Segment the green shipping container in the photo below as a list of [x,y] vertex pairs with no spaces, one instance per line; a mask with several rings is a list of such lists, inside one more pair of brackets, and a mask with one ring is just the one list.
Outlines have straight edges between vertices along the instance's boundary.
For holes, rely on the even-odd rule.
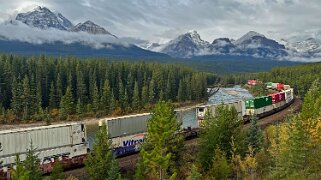
[[246,109],[256,109],[261,108],[265,106],[271,105],[272,103],[272,97],[268,96],[263,96],[261,97],[256,97],[253,99],[247,99],[245,102]]
[[272,82],[268,82],[266,83],[265,83],[267,87],[272,87],[273,82],[272,84]]

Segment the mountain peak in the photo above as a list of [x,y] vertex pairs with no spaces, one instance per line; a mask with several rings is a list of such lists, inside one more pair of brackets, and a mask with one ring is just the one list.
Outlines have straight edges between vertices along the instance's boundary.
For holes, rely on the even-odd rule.
[[38,28],[43,29],[53,28],[61,30],[66,30],[72,27],[72,23],[60,13],[53,13],[52,11],[45,7],[37,6],[34,10],[26,13],[21,13],[17,14],[16,19],[16,20],[26,24],[29,26]]
[[44,12],[46,11],[51,12],[48,8],[44,6],[43,7],[39,6],[37,6],[33,9],[35,10],[33,11]]
[[117,37],[109,32],[104,28],[100,26],[89,20],[88,20],[83,23],[79,23],[70,30],[70,31],[75,32],[86,32],[92,34],[105,34],[110,35],[116,38],[117,38]]
[[250,40],[248,39],[253,39],[255,37],[265,38],[265,36],[261,34],[254,31],[250,31],[244,35],[233,43],[236,44],[240,44],[244,42]]

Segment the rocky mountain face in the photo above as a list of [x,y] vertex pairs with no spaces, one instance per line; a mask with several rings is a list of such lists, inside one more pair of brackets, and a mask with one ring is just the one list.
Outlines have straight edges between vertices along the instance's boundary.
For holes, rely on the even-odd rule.
[[209,46],[209,43],[201,39],[199,34],[195,31],[190,31],[192,32],[189,32],[179,36],[165,45],[161,50],[161,52],[170,55],[174,57],[180,57],[184,58],[193,56]]
[[34,11],[25,13],[21,13],[17,14],[16,19],[17,21],[21,21],[21,22],[33,27],[44,29],[53,28],[61,30],[67,30],[73,26],[71,22],[61,14],[59,13],[55,14],[47,8],[38,6],[40,7],[35,8]]
[[86,32],[92,34],[106,34],[111,35],[115,37],[117,37],[106,30],[106,29],[96,24],[91,21],[87,21],[83,23],[80,23],[70,29],[70,31],[75,32],[81,32],[79,31]]
[[106,29],[98,25],[91,21],[87,21],[83,23],[78,23],[77,25],[73,26],[73,24],[59,12],[53,12],[47,8],[38,6],[33,11],[25,13],[20,13],[16,16],[16,20],[26,24],[29,26],[42,29],[47,29],[51,28],[61,30],[75,32],[86,32],[90,34],[103,34],[110,35],[114,37],[117,37],[106,30]]

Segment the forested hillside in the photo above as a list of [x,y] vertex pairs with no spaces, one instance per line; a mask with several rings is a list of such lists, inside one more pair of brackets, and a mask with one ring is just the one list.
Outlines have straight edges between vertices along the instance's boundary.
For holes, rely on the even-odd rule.
[[312,64],[307,64],[288,67],[280,67],[274,68],[269,72],[254,73],[229,75],[226,76],[221,79],[221,84],[244,84],[249,79],[258,79],[264,82],[278,82],[282,83],[287,84],[294,88],[296,94],[303,97],[308,90],[312,84],[314,80],[321,77],[321,63],[310,63]]
[[135,63],[121,62],[114,62],[110,63],[105,60],[90,59],[82,60],[74,58],[54,58],[42,56],[26,58],[26,57],[7,55],[1,55],[0,62],[0,103],[1,107],[0,116],[2,121],[26,120],[58,119],[62,120],[80,118],[86,116],[101,116],[114,114],[114,115],[140,111],[148,108],[159,100],[170,100],[174,102],[196,102],[205,100],[207,97],[207,84],[215,82],[216,76],[210,74],[192,71],[192,69],[175,65],[169,65],[139,62]]

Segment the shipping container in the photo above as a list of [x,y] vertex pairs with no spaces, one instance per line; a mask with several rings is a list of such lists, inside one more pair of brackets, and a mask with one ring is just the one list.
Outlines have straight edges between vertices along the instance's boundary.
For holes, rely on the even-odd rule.
[[8,167],[15,163],[16,154],[20,154],[20,158],[23,162],[25,160],[27,151],[30,147],[31,141],[41,163],[43,164],[52,162],[56,158],[72,158],[78,156],[85,155],[87,152],[88,145],[87,143],[86,132],[84,124],[76,123],[71,124],[64,124],[45,126],[29,128],[17,129],[8,130],[0,131],[0,142],[2,147],[2,151],[0,153],[0,161],[3,161],[3,166]]
[[196,107],[196,112],[198,123],[201,124],[200,122],[203,120],[206,113],[209,109],[211,111],[212,115],[215,115],[216,110],[218,106],[223,105],[230,107],[228,108],[234,107],[238,113],[239,118],[242,119],[242,118],[245,114],[245,102],[240,100],[241,101],[229,102],[222,104],[213,104],[201,106]]
[[281,98],[280,96],[281,101],[285,101],[285,93],[284,92],[280,92],[280,94]]
[[277,90],[282,91],[280,90],[284,90],[284,84],[279,83],[277,86]]
[[256,85],[257,84],[257,80],[248,80],[247,84],[248,83],[250,85]]
[[284,90],[286,90],[290,89],[290,86],[288,85],[284,85]]
[[266,82],[268,83],[264,83],[266,84],[266,88],[272,88],[272,84],[274,83],[271,82]]
[[145,114],[140,114],[134,115],[124,116],[113,118],[106,118],[102,120],[106,123],[108,133],[111,138],[132,135],[141,133],[145,133],[147,130],[147,125],[148,119],[152,118],[151,117],[151,113],[143,113]]
[[284,91],[285,95],[285,102],[288,103],[292,101],[294,97],[293,93],[293,89],[291,88],[289,89]]
[[267,96],[271,96],[272,97],[272,101],[273,105],[275,103],[281,102],[279,101],[284,101],[285,99],[285,94],[282,92],[277,92],[279,93],[274,93]]
[[273,89],[277,89],[277,87],[279,83],[272,83],[272,87]]
[[273,104],[272,103],[272,97],[268,96],[264,96],[260,97],[256,97],[251,99],[248,99],[245,101],[246,109],[256,109],[269,105]]

